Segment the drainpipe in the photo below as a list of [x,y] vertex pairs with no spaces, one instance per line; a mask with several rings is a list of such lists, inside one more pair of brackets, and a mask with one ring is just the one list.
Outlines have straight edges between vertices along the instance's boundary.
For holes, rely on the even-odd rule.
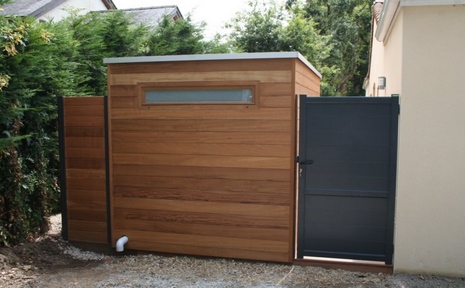
[[123,252],[124,250],[124,246],[128,241],[128,237],[125,235],[124,235],[118,239],[116,243],[116,251],[119,252]]

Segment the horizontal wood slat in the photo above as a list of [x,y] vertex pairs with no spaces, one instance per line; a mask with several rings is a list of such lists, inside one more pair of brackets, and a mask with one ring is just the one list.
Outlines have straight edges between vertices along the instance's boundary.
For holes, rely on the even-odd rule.
[[[113,182],[115,187],[122,186],[148,188],[161,188],[178,189],[185,193],[188,191],[201,191],[205,192],[210,191],[239,192],[250,192],[251,190],[265,198],[261,193],[275,193],[282,194],[284,196],[288,195],[290,187],[289,181],[285,182],[271,181],[245,180],[213,179],[186,178],[183,174],[176,177],[136,176],[132,175],[118,175]],[[145,198],[142,191],[140,197]]]
[[105,201],[101,201],[101,199],[97,199],[93,201],[92,201],[88,199],[78,200],[68,199],[68,209],[71,210],[79,211],[82,207],[85,207],[86,211],[106,211],[105,206]]
[[289,211],[288,207],[253,204],[231,203],[197,201],[183,201],[159,199],[147,199],[123,197],[113,197],[113,207],[118,208],[143,209],[185,212],[191,212],[211,214],[236,215],[261,217],[276,218],[287,218]]
[[65,106],[64,108],[64,112],[67,118],[68,117],[80,117],[84,116],[103,117],[104,115],[104,110],[102,105],[95,105],[89,106],[91,105],[86,105],[84,106]]
[[[107,210],[89,210],[82,208],[77,210],[75,209],[69,209],[68,212],[68,220],[76,220],[100,222],[107,222],[106,211]],[[67,230],[73,230],[73,226],[69,226]],[[69,240],[73,240],[71,237]]]
[[102,138],[102,141],[105,135],[104,134],[104,128],[102,127],[67,127],[65,134],[68,137],[79,137]]
[[136,241],[178,245],[190,245],[200,247],[231,249],[238,249],[254,251],[262,251],[284,253],[289,249],[286,241],[278,241],[258,239],[248,239],[232,237],[209,236],[188,234],[178,234],[155,232],[143,231],[125,230],[115,229],[115,235],[131,235],[138,240]]
[[65,114],[64,125],[66,127],[103,127],[104,125],[104,119],[103,115],[101,116],[89,116],[85,117],[79,116],[66,116]]
[[[272,217],[244,215],[217,213],[219,214],[198,212],[178,211],[156,210],[151,208],[147,209],[135,208],[122,208],[114,207],[113,218],[117,223],[118,219],[131,219],[136,220],[159,221],[170,223],[204,224],[209,225],[214,225],[238,227],[266,228],[273,229],[289,229],[289,219],[280,217]],[[78,218],[78,215],[73,216]]]
[[164,177],[182,177],[202,179],[230,179],[245,180],[268,181],[289,181],[288,169],[268,169],[262,168],[258,169],[246,168],[232,168],[210,167],[175,166],[140,165],[134,164],[113,164],[113,175],[117,177],[125,175]]
[[65,137],[65,146],[67,149],[70,148],[96,148],[104,150],[105,146],[105,141],[103,138],[99,137]]
[[274,205],[279,205],[283,206],[290,205],[289,200],[282,195],[287,193],[290,190],[284,190],[280,192],[254,193],[250,193],[250,191],[231,191],[218,187],[218,190],[209,191],[197,188],[190,188],[154,187],[124,186],[114,186],[114,197],[130,197],[175,200],[223,202],[228,203],[253,204]]
[[74,220],[70,220],[68,224],[72,224],[73,230],[78,231],[101,232],[99,233],[101,233],[107,229],[107,223],[103,221],[101,222],[92,221]]
[[113,163],[118,164],[129,164],[152,165],[179,166],[210,167],[252,168],[260,168],[265,167],[268,169],[290,169],[290,161],[288,157],[265,157],[243,156],[226,156],[204,155],[176,155],[154,154],[127,154],[113,153]]
[[67,189],[70,189],[71,191],[76,190],[82,190],[86,189],[90,190],[97,191],[105,190],[105,181],[103,180],[88,179],[84,181],[81,179],[67,178]]
[[[76,106],[99,106],[103,105],[103,97],[101,96],[86,96],[84,97],[65,97],[63,98],[64,108],[65,110],[71,107]],[[86,99],[84,100],[81,99]]]
[[63,99],[64,106],[63,110],[64,116],[64,140],[65,144],[66,182],[68,237],[69,241],[79,241],[97,243],[108,243],[107,214],[105,155],[104,106],[104,97],[73,97]]
[[100,193],[95,193],[95,191],[91,190],[81,190],[77,189],[69,190],[68,188],[68,201],[81,201],[100,202],[101,204],[101,210],[105,210],[105,205],[106,197]]
[[[250,156],[259,156],[288,157],[290,153],[290,147],[287,145],[275,145],[243,144],[224,144],[202,143],[160,143],[140,142],[128,139],[128,142],[113,142],[113,153],[124,153],[130,151],[135,151],[139,154],[167,154],[174,155],[178,154],[185,155],[197,155]],[[77,151],[80,149],[73,149]]]
[[85,159],[101,159],[105,158],[105,151],[102,149],[82,148],[68,148],[66,151],[65,156],[71,158],[80,159],[84,158]]
[[150,106],[146,108],[115,108],[111,110],[111,119],[152,119],[157,120],[166,119],[177,120],[175,119],[194,120],[212,119],[215,120],[284,120],[291,121],[291,109],[287,108],[272,108],[250,109],[220,109],[190,110],[187,104],[184,108],[175,110],[171,109],[164,109],[162,104],[159,109],[152,109],[156,106]]
[[69,168],[71,169],[67,169],[66,174],[67,178],[84,179],[82,180],[88,179],[92,179],[105,180],[106,176],[105,170],[99,169],[94,170],[92,169],[75,169]]
[[289,133],[276,133],[254,132],[231,132],[227,133],[209,132],[191,132],[187,133],[169,132],[158,132],[118,131],[112,131],[112,143],[119,142],[126,142],[128,139],[133,140],[137,139],[139,142],[158,143],[200,143],[223,144],[249,144],[256,145],[267,144],[290,145],[292,140]]
[[243,119],[231,120],[206,120],[192,119],[188,121],[184,120],[152,119],[129,119],[125,120],[112,120],[112,129],[117,130],[146,131],[166,131],[187,132],[230,132],[234,131],[249,132],[276,132],[278,133],[289,132],[290,125],[291,121],[275,120],[247,120]]
[[86,231],[76,230],[70,229],[68,232],[68,238],[72,241],[80,242],[95,243],[106,243],[108,242],[107,237],[108,237],[106,231]]
[[289,235],[287,229],[281,229],[259,228],[226,226],[185,223],[168,223],[160,221],[152,221],[118,218],[115,225],[115,229],[128,230],[151,231],[158,231],[162,233],[189,234],[208,236],[215,236],[220,235],[223,237],[237,238],[239,234],[241,238],[248,239],[258,239],[278,241],[288,241]]
[[104,158],[97,159],[89,158],[67,158],[66,161],[66,168],[69,169],[100,169],[104,170],[105,168]]
[[108,77],[108,81],[110,85],[135,85],[139,83],[161,82],[202,81],[247,81],[251,79],[257,79],[264,82],[291,82],[291,74],[287,71],[241,71],[236,73],[232,73],[229,71],[218,71],[216,72],[203,72],[193,73],[189,72],[167,73],[144,73],[122,74],[110,74]]

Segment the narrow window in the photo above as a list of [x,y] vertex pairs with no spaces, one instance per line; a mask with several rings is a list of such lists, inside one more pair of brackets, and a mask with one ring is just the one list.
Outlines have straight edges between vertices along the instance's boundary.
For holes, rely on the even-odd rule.
[[197,89],[149,89],[145,90],[145,104],[158,103],[209,103],[213,104],[218,103],[236,103],[253,104],[254,100],[253,89],[249,88],[222,88],[218,89],[214,88],[201,88]]
[[159,109],[166,106],[177,106],[181,109],[189,107],[198,106],[203,109],[210,109],[209,106],[213,109],[224,106],[236,105],[237,109],[259,108],[259,91],[260,81],[184,81],[176,82],[172,82],[138,83],[139,96],[141,107]]

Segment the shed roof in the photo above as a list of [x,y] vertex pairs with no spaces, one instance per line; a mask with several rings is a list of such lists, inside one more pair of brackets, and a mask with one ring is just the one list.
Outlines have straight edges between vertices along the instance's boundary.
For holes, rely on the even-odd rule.
[[[30,16],[35,17],[39,17],[43,15],[64,3],[65,3],[69,0],[16,0],[11,3],[6,4],[1,7],[5,10],[0,11],[0,15]],[[112,0],[101,0],[108,9],[117,9]]]
[[238,60],[261,59],[285,59],[296,58],[300,60],[321,79],[322,77],[321,73],[302,55],[298,52],[295,51],[291,52],[269,52],[247,53],[214,54],[205,54],[183,55],[154,56],[125,57],[115,58],[104,58],[103,62],[106,64],[139,63],[168,62],[197,61],[229,60]]
[[[171,5],[167,6],[147,7],[142,8],[120,9],[115,11],[122,11],[128,15],[132,16],[135,22],[139,24],[145,24],[154,27],[158,26],[159,23],[163,18],[166,15],[173,19],[183,18],[183,17],[177,5]],[[108,11],[100,11],[103,13],[116,12],[110,10]]]

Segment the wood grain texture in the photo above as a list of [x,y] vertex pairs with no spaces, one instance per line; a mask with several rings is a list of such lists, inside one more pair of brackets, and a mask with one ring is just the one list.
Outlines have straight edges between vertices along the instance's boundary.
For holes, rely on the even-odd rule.
[[216,179],[220,180],[224,179],[241,180],[270,181],[277,181],[284,182],[289,181],[289,176],[285,173],[289,170],[269,169],[262,168],[258,169],[246,168],[232,168],[210,167],[177,166],[138,165],[136,164],[113,164],[113,174],[115,177],[124,176],[141,176],[164,177],[183,177],[201,179]]
[[[240,227],[279,229],[288,230],[288,219],[280,217],[276,218],[261,216],[241,215],[220,213],[216,214],[212,213],[205,213],[182,211],[178,211],[156,210],[151,208],[147,209],[142,209],[120,208],[114,207],[113,225],[116,226],[119,220],[118,219],[146,220],[149,221],[159,221],[171,223],[177,223],[198,224]],[[80,217],[84,218],[87,216],[79,215],[75,215],[76,220]],[[119,237],[113,234],[115,240]],[[241,235],[237,233],[237,237],[241,237]]]
[[288,231],[285,229],[280,229],[247,227],[229,226],[212,225],[189,223],[169,223],[161,221],[140,220],[124,219],[118,219],[115,226],[116,229],[130,230],[134,229],[142,231],[158,231],[162,233],[189,234],[208,236],[213,236],[220,235],[223,237],[227,237],[236,238],[239,234],[241,238],[248,239],[260,239],[278,241],[288,241]]
[[[225,109],[214,109],[194,110],[184,106],[183,109],[178,110],[164,109],[163,105],[157,105],[139,108],[117,108],[111,109],[111,120],[121,119],[125,119],[129,120],[134,119],[142,119],[161,120],[165,119],[170,120],[219,120],[217,121],[226,120],[281,120],[290,121],[291,109],[289,108],[273,108],[251,109]],[[206,106],[214,108],[212,105],[206,105]]]
[[296,61],[295,64],[296,69],[295,74],[296,90],[296,94],[306,94],[310,96],[320,96],[320,78],[316,74],[312,73],[308,67],[299,61]]
[[[281,241],[257,239],[249,239],[233,237],[209,236],[190,234],[180,234],[145,231],[130,231],[136,241],[147,242],[154,242],[162,244],[168,244],[188,246],[186,245],[201,247],[231,249],[240,249],[244,250],[257,251],[285,253],[287,249],[287,241]],[[129,230],[115,229],[115,233],[118,235],[128,235]]]
[[248,168],[260,168],[265,167],[269,169],[290,169],[289,157],[274,157],[252,156],[227,156],[205,155],[176,155],[154,154],[130,154],[114,153],[113,158],[113,164],[129,164],[152,165],[175,166],[213,167]]
[[[114,181],[115,187],[121,186],[130,187],[136,187],[148,189],[163,188],[177,190],[184,193],[197,191],[202,192],[244,192],[255,191],[251,195],[257,194],[257,196],[261,196],[263,202],[266,202],[266,195],[270,193],[279,194],[285,197],[288,193],[290,184],[289,181],[274,181],[264,180],[223,179],[201,178],[188,178],[183,175],[175,177],[167,177],[123,175],[119,175]],[[150,198],[148,195],[144,196],[142,190],[140,198]],[[133,197],[137,197],[137,192],[133,192]],[[242,200],[236,199],[237,203]],[[128,194],[121,195],[132,196]],[[115,190],[115,195],[118,193]]]
[[[284,133],[289,132],[290,121],[274,120],[260,120],[238,119],[228,120],[218,119],[194,119],[187,121],[183,119],[116,119],[112,121],[112,126],[113,130],[128,131],[149,131],[153,132],[160,131],[175,131],[180,133],[185,132],[231,132],[235,131],[244,132],[261,132]],[[72,131],[76,134],[80,132],[79,130],[77,131]],[[101,131],[95,131],[96,134]],[[91,130],[88,134],[92,134]]]
[[252,79],[259,79],[265,82],[291,82],[291,77],[289,71],[242,71],[234,73],[227,71],[217,71],[215,72],[190,72],[168,73],[144,73],[122,74],[110,74],[108,77],[108,81],[110,85],[135,85],[139,83],[162,82],[179,82],[188,80],[191,81],[246,81]]
[[253,132],[231,132],[227,133],[209,132],[198,132],[180,133],[172,131],[168,132],[124,131],[118,131],[114,130],[112,133],[112,143],[119,142],[123,142],[128,139],[132,141],[136,139],[141,142],[156,143],[199,143],[222,144],[247,144],[258,145],[263,144],[290,145],[292,140],[290,137],[290,133],[275,133]]
[[239,191],[223,189],[219,188],[218,190],[201,190],[198,188],[187,189],[183,187],[182,189],[170,187],[144,187],[119,185],[114,187],[114,196],[119,197],[121,196],[143,198],[191,201],[201,201],[212,202],[207,205],[213,204],[216,202],[229,203],[252,204],[277,205],[286,206],[290,204],[288,200],[283,195],[283,190],[279,192],[255,193],[251,193],[248,191]]
[[[68,232],[68,238],[72,241],[80,242],[95,243],[107,243],[107,233],[104,231],[91,231],[71,230],[71,228]],[[92,226],[98,223],[99,222],[93,222]]]
[[97,243],[108,243],[107,226],[105,152],[104,109],[104,97],[73,97],[64,99],[64,110],[65,136],[66,185],[68,225],[68,240],[73,241],[79,241]]
[[[133,141],[117,142],[113,142],[113,149],[114,153],[124,153],[128,151],[134,151],[140,154],[162,154],[175,155],[179,154],[184,155],[196,155],[249,156],[261,156],[265,157],[269,156],[284,157],[288,157],[290,150],[289,145],[278,144],[274,145],[260,144],[234,144],[212,143],[167,143],[163,142],[159,143],[139,142],[132,140]],[[80,150],[76,148],[72,148],[75,150]]]
[[[294,240],[295,138],[295,91],[319,91],[319,78],[304,73],[314,73],[296,64],[296,59],[265,59],[230,61],[194,61],[155,63],[108,64],[109,111],[111,146],[110,160],[111,164],[112,246],[122,234],[129,236],[128,248],[174,253],[286,262],[292,262]],[[203,83],[240,83],[257,82],[256,103],[251,105],[237,104],[162,104],[142,105],[141,85],[158,84],[202,87]],[[80,153],[78,149],[69,153]]]

